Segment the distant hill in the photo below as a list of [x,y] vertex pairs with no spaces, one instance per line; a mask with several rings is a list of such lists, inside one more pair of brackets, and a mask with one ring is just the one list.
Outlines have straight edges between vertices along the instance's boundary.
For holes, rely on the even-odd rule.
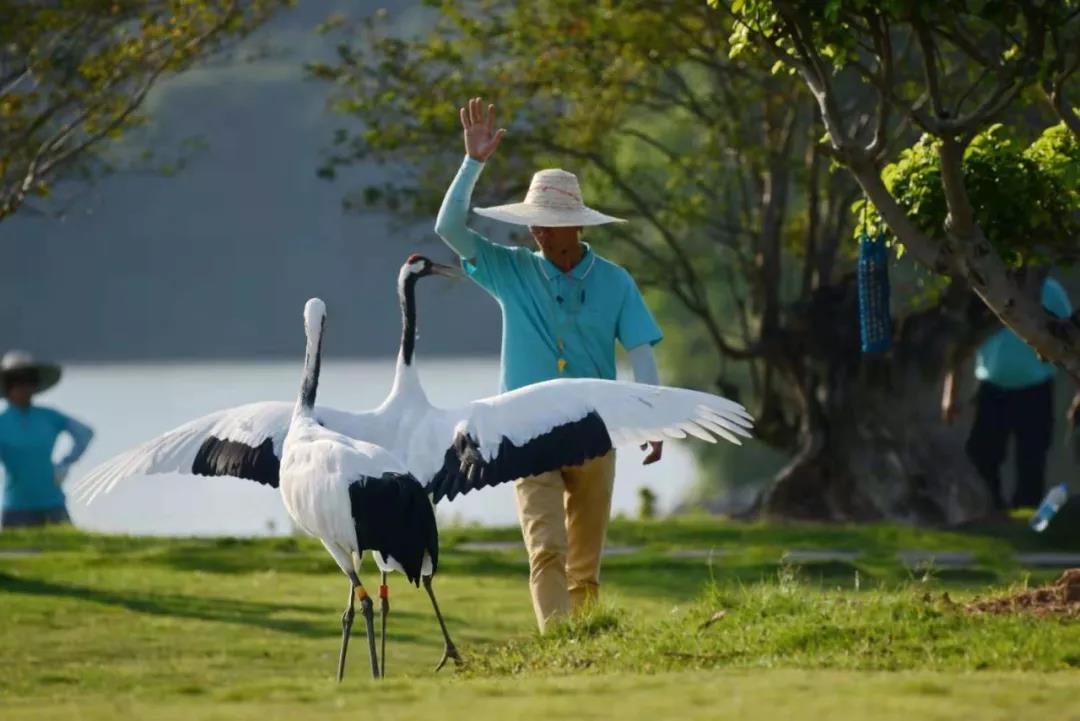
[[[21,347],[58,360],[117,360],[294,356],[300,346],[302,304],[315,294],[327,300],[331,316],[328,342],[337,354],[356,356],[392,354],[396,348],[400,323],[394,286],[399,265],[408,254],[417,250],[445,260],[452,257],[426,224],[411,231],[396,230],[381,214],[347,215],[340,209],[343,193],[384,175],[385,169],[366,167],[332,184],[315,177],[320,150],[347,119],[325,113],[326,86],[303,79],[302,62],[331,52],[332,42],[314,33],[314,26],[336,9],[361,14],[380,6],[373,2],[307,2],[262,29],[248,44],[267,45],[277,51],[255,63],[215,64],[167,81],[147,101],[152,123],[138,140],[154,144],[165,157],[186,138],[201,137],[208,145],[176,176],[120,174],[104,179],[70,206],[64,219],[23,214],[0,224],[0,348]],[[421,291],[422,350],[426,354],[478,354],[498,352],[500,314],[495,302],[474,285],[433,279]],[[402,24],[424,23],[422,9],[394,10]],[[448,183],[456,169],[445,169]]]

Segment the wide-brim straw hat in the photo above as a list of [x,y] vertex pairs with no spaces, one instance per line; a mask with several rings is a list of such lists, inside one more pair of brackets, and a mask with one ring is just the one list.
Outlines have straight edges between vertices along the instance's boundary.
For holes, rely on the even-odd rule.
[[560,169],[545,169],[534,174],[524,202],[473,209],[479,215],[515,225],[549,227],[567,227],[590,226],[627,221],[600,212],[588,207],[584,204],[578,180],[574,174]]
[[34,392],[39,393],[57,384],[61,377],[61,369],[58,365],[36,361],[30,353],[19,350],[14,350],[6,353],[0,361],[0,380],[5,388],[9,377],[20,374],[32,374],[35,378]]

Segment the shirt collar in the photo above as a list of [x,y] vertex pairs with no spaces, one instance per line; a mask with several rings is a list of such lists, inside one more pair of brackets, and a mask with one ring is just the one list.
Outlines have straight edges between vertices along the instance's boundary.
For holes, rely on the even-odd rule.
[[565,273],[544,256],[541,251],[536,251],[535,255],[540,259],[544,276],[548,282],[561,275],[566,275],[578,281],[584,280],[591,271],[595,263],[596,257],[588,243],[582,241],[584,252],[581,259],[570,271]]
[[32,403],[25,410],[18,408],[5,400],[4,403],[4,408],[0,415],[5,415],[9,414],[14,415],[28,415],[36,406]]

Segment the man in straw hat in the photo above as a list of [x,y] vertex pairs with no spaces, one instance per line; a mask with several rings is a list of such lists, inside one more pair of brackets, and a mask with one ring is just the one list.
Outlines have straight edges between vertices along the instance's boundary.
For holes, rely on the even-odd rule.
[[[474,97],[460,113],[467,156],[443,200],[435,230],[462,259],[466,274],[498,300],[503,312],[501,385],[504,391],[559,377],[615,378],[615,340],[628,351],[636,382],[659,383],[652,346],[661,340],[662,334],[628,271],[603,258],[579,238],[583,227],[623,221],[585,206],[576,176],[561,169],[546,169],[534,174],[524,202],[474,210],[477,214],[516,225],[527,226],[539,250],[494,244],[466,226],[473,187],[487,159],[493,154],[507,131],[495,127],[495,108]],[[597,598],[601,555],[610,511],[615,468],[614,452],[582,465],[516,481],[515,486],[518,513],[530,561],[530,588],[540,631],[552,620],[583,608]],[[645,465],[661,459],[662,444],[654,443],[644,461]]]
[[[94,435],[89,427],[57,411],[33,404],[32,397],[56,384],[62,374],[57,365],[37,362],[26,352],[12,351],[0,358],[0,377],[8,406],[0,416],[0,460],[7,473],[0,524],[4,528],[41,525],[68,521],[64,495],[60,487],[70,468],[82,456]],[[73,440],[72,450],[56,464],[52,459],[55,443],[61,432],[67,432]]]

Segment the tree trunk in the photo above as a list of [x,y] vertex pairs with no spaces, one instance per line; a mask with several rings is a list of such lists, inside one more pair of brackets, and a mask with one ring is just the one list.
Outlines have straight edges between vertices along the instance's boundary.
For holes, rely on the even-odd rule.
[[[850,275],[836,285],[819,289],[804,307],[792,310],[788,352],[804,359],[804,420],[800,451],[776,477],[761,499],[761,509],[766,516],[796,519],[847,521],[889,520],[925,524],[956,524],[983,516],[990,510],[990,495],[964,453],[967,428],[943,424],[939,417],[942,369],[956,341],[972,346],[995,326],[986,313],[977,318],[978,301],[960,313],[952,313],[948,304],[906,318],[897,330],[892,351],[880,356],[862,356],[859,346],[856,285]],[[952,291],[953,307],[971,295],[966,291]]]

